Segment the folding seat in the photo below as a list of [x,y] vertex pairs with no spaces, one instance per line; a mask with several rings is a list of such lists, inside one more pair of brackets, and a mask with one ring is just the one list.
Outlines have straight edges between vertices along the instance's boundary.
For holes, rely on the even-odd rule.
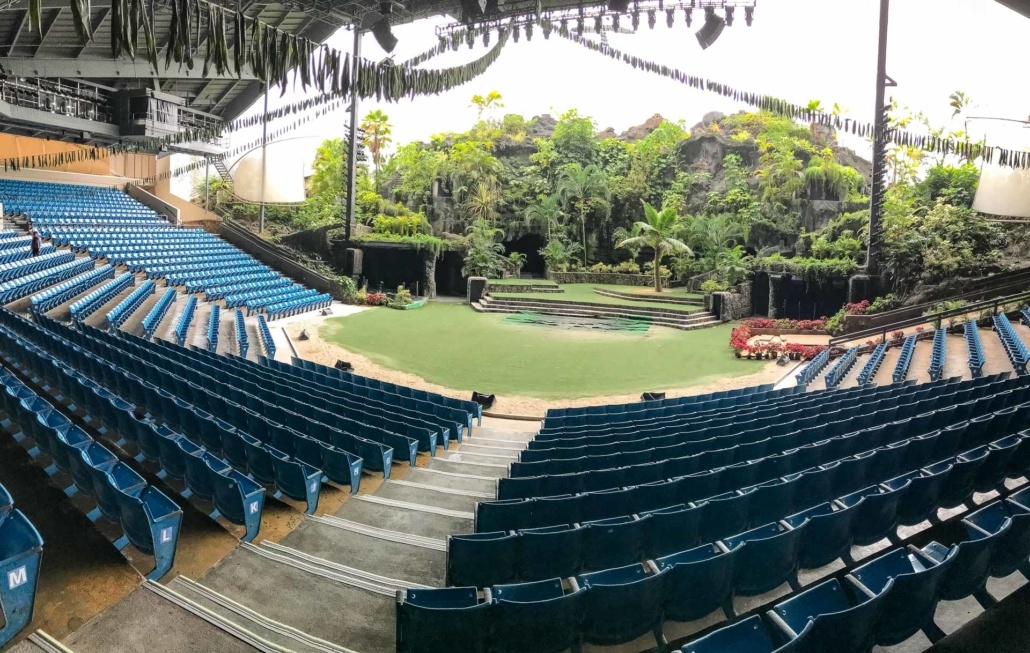
[[1030,470],[1030,431],[1020,431],[1018,434],[1020,438],[1020,443],[1009,462],[1007,471],[1009,476],[1013,478],[1027,475]]
[[700,471],[705,471],[726,466],[735,463],[738,447],[730,447],[728,448],[718,449],[707,451],[693,455],[687,458],[697,461],[694,465],[695,469],[684,473],[692,473]]
[[514,581],[518,576],[517,560],[518,548],[518,536],[504,531],[499,532],[453,535],[448,538],[446,581],[447,586],[469,586],[482,587]]
[[990,563],[990,575],[1001,578],[1025,566],[1030,555],[1030,509],[1021,503],[1024,499],[1019,495],[1028,495],[1025,490],[1011,496],[1006,500],[993,502],[965,517],[964,522],[975,527],[980,531],[987,534],[994,534],[1005,531],[996,546]]
[[644,556],[644,541],[649,517],[639,518],[631,516],[584,522],[580,526],[585,529],[583,548],[583,570],[601,570],[640,561]]
[[940,429],[940,434],[937,443],[937,447],[934,451],[934,463],[951,459],[958,453],[963,450],[960,445],[964,438],[965,434],[969,427],[968,421]]
[[146,576],[150,580],[156,580],[162,577],[171,567],[174,561],[175,549],[182,518],[182,511],[169,499],[154,487],[145,486],[141,488],[135,488],[128,492],[119,489],[115,491],[115,498],[120,510],[122,526],[129,541],[142,552],[155,558],[155,569]]
[[780,519],[793,512],[795,501],[795,496],[799,483],[800,474],[796,474],[789,477],[766,482],[755,486],[750,508],[749,523],[752,526],[765,524]]
[[720,628],[699,639],[689,643],[680,649],[680,653],[773,653],[799,653],[806,650],[807,630],[797,635],[792,639],[768,627],[757,614],[746,619]]
[[663,605],[665,572],[661,571],[648,575],[645,565],[635,564],[619,568],[579,575],[576,580],[587,590],[584,599],[585,617],[583,627],[586,641],[593,644],[610,645],[627,643],[651,631],[659,644],[665,643],[662,627],[664,616]]
[[237,431],[240,436],[247,455],[247,469],[250,476],[259,483],[266,486],[275,485],[276,479],[276,473],[268,447],[254,438]]
[[697,544],[699,540],[701,518],[703,513],[703,508],[680,504],[638,514],[644,522],[645,536],[644,542],[648,556],[655,557],[689,549]]
[[493,650],[499,653],[559,653],[566,650],[579,650],[584,612],[583,602],[586,590],[579,588],[566,595],[559,578],[536,582],[507,585],[496,585],[492,587],[493,607]]
[[[939,597],[944,600],[959,600],[971,595],[977,594],[981,597],[991,570],[991,563],[998,545],[1003,541],[1011,527],[1011,520],[1004,521],[996,531],[989,533],[964,520],[966,538],[952,548],[933,541],[922,548],[923,553],[940,564],[950,556],[957,548],[956,560],[945,573],[938,588]],[[994,601],[987,601],[988,606]]]
[[[591,492],[580,495],[571,502],[574,504],[579,503],[578,509],[573,512],[567,521],[574,522],[596,520],[633,514],[634,508],[633,503],[635,488],[625,488]],[[547,501],[541,498],[540,502]]]
[[891,490],[875,486],[871,486],[837,499],[838,504],[845,508],[856,507],[856,513],[853,519],[853,544],[863,546],[875,543],[893,534],[898,524],[898,505],[903,495],[904,487]]
[[15,635],[29,624],[32,618],[38,575],[44,542],[36,529],[20,510],[11,510],[0,521],[0,578],[5,579],[0,585],[0,616],[4,625],[0,628],[0,646],[7,644]]
[[999,439],[987,446],[989,456],[978,468],[974,482],[974,489],[978,492],[988,492],[1000,486],[1005,478],[1009,463],[1021,440],[1017,434]]
[[852,577],[873,594],[887,596],[876,635],[876,644],[883,646],[891,646],[904,641],[922,629],[934,630],[933,617],[939,598],[939,586],[944,576],[957,559],[957,549],[953,549],[943,561],[939,562],[914,546],[895,549],[853,570]]
[[[229,465],[220,460],[210,453],[194,446],[186,448],[185,454],[186,484],[192,493],[206,500],[211,500],[214,495],[214,483],[211,476],[229,473],[231,469]],[[180,443],[189,445],[188,441],[181,439]]]
[[[89,495],[93,495],[94,470],[108,471],[118,462],[118,458],[101,444],[93,441],[88,447],[79,451],[79,455],[73,455],[69,456],[70,466],[70,473],[76,487],[81,491]],[[0,506],[0,513],[4,508]],[[0,521],[2,521],[2,515],[0,515]]]
[[266,447],[269,454],[275,476],[275,486],[284,495],[298,501],[306,502],[307,514],[313,514],[317,506],[319,492],[322,481],[322,472],[294,459],[272,447]]
[[848,554],[853,540],[853,521],[858,513],[857,506],[843,507],[837,504],[826,502],[787,517],[783,520],[792,528],[797,529],[804,525],[799,552],[799,567],[813,569],[823,567],[831,562]]
[[906,526],[916,525],[935,516],[940,504],[940,495],[951,469],[951,465],[945,463],[932,469],[917,470],[886,481],[882,486],[890,490],[902,490],[902,497],[898,504],[899,524]]
[[719,492],[727,492],[754,485],[755,481],[755,477],[759,468],[757,462],[743,462],[724,467],[720,473],[721,478],[719,488]]
[[744,491],[730,492],[709,498],[698,504],[702,511],[702,516],[700,528],[700,537],[702,542],[712,542],[742,532],[747,528],[751,504],[754,494],[754,489]]
[[732,550],[742,546],[742,550],[735,564],[734,575],[734,586],[736,594],[752,596],[767,592],[786,582],[794,589],[798,589],[797,573],[801,540],[806,527],[804,523],[796,530],[779,522],[774,522],[723,540],[724,544]]
[[564,524],[540,528],[520,530],[517,540],[518,551],[516,569],[521,580],[532,581],[548,578],[573,576],[582,569],[583,555],[583,546],[586,529]]
[[740,444],[736,446],[735,462],[740,463],[761,458],[769,454],[774,452],[771,447],[773,442],[772,438],[764,438],[764,439],[746,444]]
[[826,651],[837,653],[867,653],[873,648],[877,625],[880,621],[889,591],[873,594],[848,575],[842,583],[836,579],[832,579],[798,594],[776,605],[767,615],[770,621],[775,624],[789,637],[802,639],[800,651],[815,653]]
[[607,490],[621,487],[626,485],[624,468],[619,467],[617,468],[588,472],[582,475],[582,492],[591,492]]
[[940,436],[940,431],[935,431],[928,434],[911,438],[908,441],[905,458],[902,463],[902,469],[909,470],[918,468],[928,464],[931,464],[937,460],[934,453],[937,447],[937,442]]
[[667,475],[665,474],[661,460],[653,463],[647,463],[629,466],[624,469],[624,484],[627,486],[638,486],[643,484],[652,483],[676,476],[678,474]]
[[806,469],[830,463],[832,461],[836,460],[829,452],[829,439],[818,442],[804,445],[798,448],[796,455],[796,465],[802,469]]
[[226,468],[219,473],[213,473],[210,478],[213,488],[214,503],[219,512],[232,523],[245,526],[246,530],[243,541],[252,541],[259,532],[265,494],[265,490],[246,476],[230,468]]
[[554,479],[556,484],[560,483],[572,485],[571,492],[552,492],[554,494],[571,494],[581,492],[582,478],[578,473],[569,475],[561,475],[552,477],[542,476],[518,478],[499,478],[497,485],[497,498],[501,500],[530,498],[552,494],[544,485]]
[[[183,479],[187,474],[187,466],[186,457],[203,451],[203,449],[176,433],[167,430],[155,439],[159,448],[159,463],[163,474],[175,479]],[[211,495],[200,495],[206,498]]]
[[459,650],[475,653],[483,653],[487,650],[492,606],[490,602],[479,603],[477,590],[473,587],[451,587],[438,589],[408,589],[398,593],[396,609],[396,644],[398,653],[448,653]]
[[891,477],[905,471],[904,462],[907,455],[908,441],[903,441],[876,449],[869,470],[869,481]]
[[53,430],[54,436],[51,442],[51,456],[55,465],[62,471],[70,473],[72,466],[72,460],[80,457],[81,451],[89,447],[94,442],[87,434],[77,427],[73,426],[63,433]]
[[940,502],[942,508],[952,508],[963,504],[972,497],[977,473],[988,457],[990,452],[987,447],[980,447],[959,455],[951,461],[938,463],[924,469],[934,472],[938,471],[942,465],[951,464],[952,468],[942,489]]
[[[338,448],[312,440],[316,445],[322,449],[322,464],[320,468],[331,481],[341,484],[349,485],[351,494],[357,494],[359,490],[363,465],[363,459],[356,455]],[[298,445],[302,442],[299,438]]]

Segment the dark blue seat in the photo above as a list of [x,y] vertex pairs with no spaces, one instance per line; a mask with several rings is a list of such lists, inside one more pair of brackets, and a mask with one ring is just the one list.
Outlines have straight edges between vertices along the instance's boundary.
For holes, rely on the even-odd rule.
[[808,632],[804,630],[791,639],[774,630],[769,628],[757,614],[736,623],[723,627],[680,648],[680,653],[798,653],[805,650]]
[[853,544],[861,546],[872,544],[894,533],[898,523],[898,507],[904,488],[892,490],[875,486],[871,486],[840,498],[836,501],[842,506],[848,508],[857,506],[857,512],[853,520]]
[[800,474],[795,474],[786,478],[767,481],[754,487],[754,493],[750,506],[749,524],[753,526],[766,524],[779,519],[793,512],[795,501],[795,495],[799,484]]
[[317,507],[319,493],[322,481],[322,472],[284,454],[271,447],[267,447],[275,474],[275,485],[283,494],[297,501],[305,501],[307,514],[313,514]]
[[699,541],[701,519],[704,508],[680,504],[656,510],[640,513],[641,518],[647,517],[645,528],[645,547],[648,556],[657,557],[688,549],[696,545]]
[[988,492],[997,487],[1004,481],[1010,461],[1022,441],[1018,435],[1012,435],[996,440],[988,446],[989,455],[979,468],[974,481],[974,490],[978,492]]
[[[196,495],[207,500],[213,500],[215,489],[214,476],[228,473],[232,469],[229,465],[208,452],[193,446],[194,451],[186,451],[185,456],[187,487]],[[184,438],[178,441],[184,444],[189,443]]]
[[501,531],[502,532],[463,534],[448,537],[446,584],[450,586],[474,586],[480,588],[513,581],[518,577],[517,559],[518,547],[517,536]]
[[396,644],[398,653],[448,653],[459,650],[475,653],[485,653],[488,645],[491,606],[489,602],[479,603],[476,587],[455,587],[439,589],[408,589],[398,597],[396,611]]
[[656,559],[655,564],[666,573],[664,607],[667,619],[685,622],[699,619],[721,608],[728,619],[733,617],[734,564],[742,548],[729,550],[721,543],[709,544]]
[[929,543],[922,549],[926,555],[941,563],[957,549],[957,560],[944,575],[938,591],[942,600],[959,600],[983,590],[989,576],[993,557],[998,545],[1002,542],[1011,526],[1011,520],[1005,520],[995,532],[988,533],[965,521],[966,538],[954,547],[949,547],[934,541]]
[[897,507],[899,523],[906,526],[918,524],[936,515],[940,501],[941,490],[951,469],[950,465],[946,464],[934,473],[928,470],[917,470],[889,480],[882,485],[889,490],[901,490],[902,496]]
[[700,530],[701,541],[710,542],[741,532],[747,528],[750,510],[750,505],[755,491],[751,490],[746,492],[731,492],[711,497],[699,505],[703,512]]
[[1030,556],[1030,508],[1021,502],[1030,499],[1030,492],[1024,490],[1011,496],[1006,500],[992,502],[965,517],[964,522],[975,527],[986,534],[994,534],[1006,529],[995,548],[991,561],[991,576],[1004,577],[1025,566]]
[[[954,460],[952,468],[942,489],[940,498],[941,508],[951,508],[962,505],[973,496],[976,477],[980,468],[986,461],[989,455],[988,447],[980,447],[957,456]],[[938,468],[939,464],[926,468],[935,472]]]
[[648,517],[639,520],[634,516],[626,516],[594,521],[582,522],[581,527],[585,528],[582,557],[584,570],[601,570],[641,561],[644,554],[644,541]]
[[850,550],[853,538],[852,532],[854,519],[858,511],[857,506],[842,507],[834,503],[827,502],[787,517],[783,520],[793,528],[798,528],[807,523],[805,531],[802,535],[799,553],[799,565],[803,568],[818,568],[846,555]]
[[556,578],[537,582],[508,585],[496,585],[492,587],[493,609],[493,650],[499,653],[559,653],[566,650],[579,651],[584,613],[583,603],[586,590],[579,589],[565,595],[561,580]]
[[530,581],[556,577],[566,577],[575,575],[582,567],[582,548],[586,529],[564,525],[559,525],[532,529],[522,529],[517,540],[518,549],[517,568],[520,579]]
[[924,628],[933,628],[933,617],[939,598],[938,587],[948,569],[957,559],[957,548],[942,562],[929,557],[922,551],[911,545],[907,549],[901,548],[895,549],[855,569],[851,574],[865,588],[877,595],[886,593],[887,597],[880,623],[877,629],[876,643],[883,646],[898,644]]
[[780,522],[774,522],[725,539],[724,544],[730,549],[743,548],[736,561],[734,572],[734,585],[736,595],[753,596],[767,592],[787,582],[794,589],[798,589],[797,573],[801,540],[806,528],[805,522],[795,530]]
[[836,653],[868,653],[873,647],[877,627],[883,611],[889,591],[873,594],[852,578],[846,577],[844,582],[832,579],[799,593],[774,607],[767,615],[788,637],[797,638],[808,630],[800,650],[806,653],[819,653],[832,651]]
[[259,532],[266,490],[239,472],[231,468],[211,475],[211,482],[213,486],[215,506],[224,517],[231,522],[245,527],[244,541],[252,541]]
[[664,615],[663,606],[665,573],[661,571],[648,575],[645,567],[641,563],[623,567],[581,575],[577,577],[579,584],[586,589],[584,631],[585,640],[591,644],[612,645],[631,641],[651,631],[659,644],[665,644],[665,639],[662,630]]
[[[20,510],[6,510],[6,516],[0,519],[0,609],[4,622],[0,630],[0,647],[4,646],[29,624],[32,618],[38,575],[44,542],[36,529]],[[7,497],[6,492],[0,489]]]
[[140,491],[134,491],[130,494],[119,490],[115,494],[121,514],[121,522],[127,538],[137,549],[155,558],[155,569],[146,576],[151,580],[156,580],[162,577],[171,567],[174,562],[175,549],[182,519],[182,510],[156,488],[147,486]]
[[840,494],[836,491],[835,480],[840,467],[840,462],[833,462],[821,466],[804,468],[799,479],[799,485],[795,495],[796,505],[813,505],[831,500]]

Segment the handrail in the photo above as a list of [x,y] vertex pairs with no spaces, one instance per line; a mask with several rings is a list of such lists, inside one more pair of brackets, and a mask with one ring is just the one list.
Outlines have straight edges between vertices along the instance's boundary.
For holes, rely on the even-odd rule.
[[[929,301],[907,306],[903,306],[880,313],[874,314],[880,317],[887,317],[894,313],[905,313],[916,309],[933,306],[945,301],[963,300],[975,295],[979,295],[990,290],[1005,291],[1025,287],[1030,279],[1030,268],[1021,268],[1021,269],[999,274],[976,281],[973,285],[983,284],[990,280],[997,280],[1002,279],[1005,283],[993,288],[982,287],[967,291],[955,296],[950,296],[947,300],[941,299]],[[990,301],[983,298],[981,301]]]
[[837,336],[831,339],[829,343],[830,348],[846,342],[862,339],[870,339],[876,336],[880,336],[882,341],[886,341],[888,333],[910,327],[946,319],[950,317],[961,316],[974,312],[982,312],[982,309],[992,309],[992,314],[997,314],[999,305],[1016,302],[1030,301],[1030,291],[965,305],[959,308],[942,311],[938,313],[911,318],[873,328]]

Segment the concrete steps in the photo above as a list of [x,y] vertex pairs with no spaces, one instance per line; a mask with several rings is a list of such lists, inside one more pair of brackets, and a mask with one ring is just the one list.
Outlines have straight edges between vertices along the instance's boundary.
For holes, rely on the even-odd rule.
[[598,295],[642,302],[674,304],[679,304],[687,306],[703,306],[703,300],[699,298],[695,298],[670,295],[647,295],[638,293],[624,292],[598,288],[594,288],[593,292]]
[[647,307],[633,307],[552,300],[542,300],[523,298],[498,298],[487,295],[479,302],[472,305],[473,309],[479,312],[504,313],[512,314],[529,312],[550,315],[585,318],[603,318],[646,319],[655,325],[686,330],[718,325],[720,321],[712,314],[704,311],[689,312]]

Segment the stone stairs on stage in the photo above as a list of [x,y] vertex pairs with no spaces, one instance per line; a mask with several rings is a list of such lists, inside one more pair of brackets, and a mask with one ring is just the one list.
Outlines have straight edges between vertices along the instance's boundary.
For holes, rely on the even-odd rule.
[[559,300],[529,298],[497,297],[487,294],[478,302],[471,304],[475,311],[489,313],[535,313],[549,315],[583,318],[614,318],[648,320],[655,325],[685,330],[689,330],[719,325],[719,319],[708,311],[679,311],[671,309],[645,306],[627,306]]

